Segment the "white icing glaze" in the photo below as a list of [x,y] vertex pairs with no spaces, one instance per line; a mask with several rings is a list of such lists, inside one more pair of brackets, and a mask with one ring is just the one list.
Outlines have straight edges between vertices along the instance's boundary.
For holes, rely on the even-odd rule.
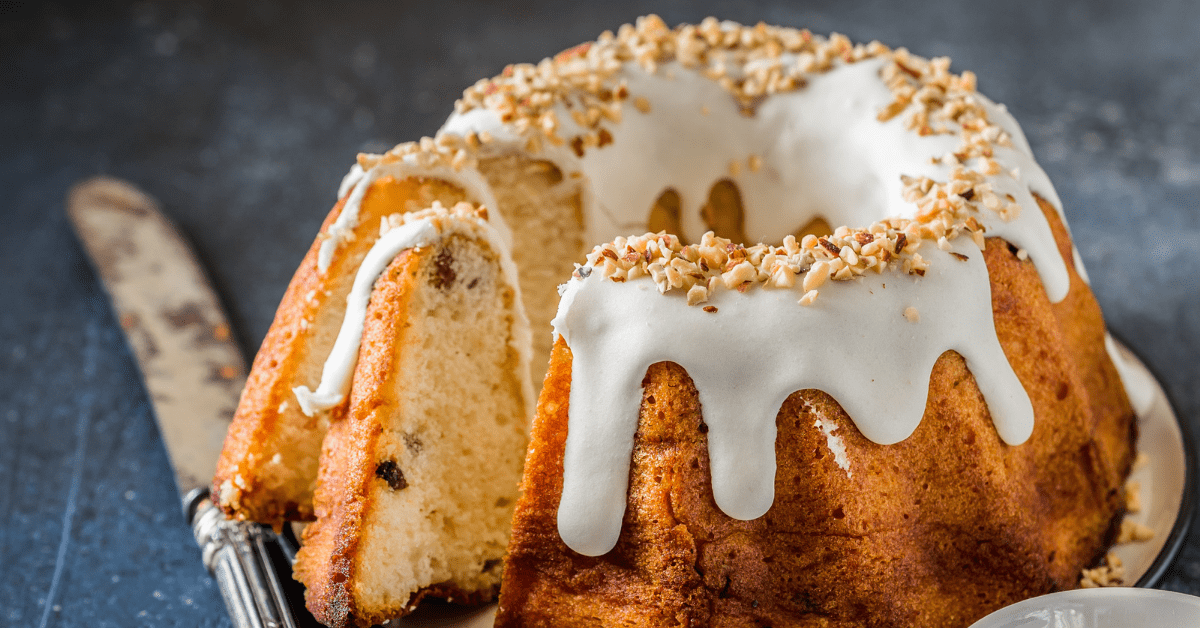
[[335,343],[324,365],[320,384],[314,392],[304,384],[292,390],[304,414],[310,416],[338,405],[349,391],[363,331],[367,307],[375,282],[388,265],[401,251],[411,248],[425,246],[441,239],[441,234],[429,218],[408,223],[389,231],[378,239],[367,254],[357,271],[351,291],[347,297],[347,309]]
[[454,233],[483,239],[496,254],[499,260],[504,281],[514,292],[514,318],[508,343],[518,356],[518,375],[527,418],[531,418],[536,402],[529,373],[529,365],[532,353],[530,327],[522,302],[516,267],[500,234],[488,221],[463,219],[443,219],[438,225],[431,217],[404,223],[386,232],[376,240],[357,271],[351,291],[347,298],[346,312],[335,343],[323,367],[321,381],[315,391],[304,385],[292,389],[304,413],[310,416],[338,405],[349,392],[362,338],[367,308],[375,282],[394,258],[404,250],[431,245]]
[[[442,179],[458,185],[476,204],[491,208],[498,207],[495,198],[486,182],[477,171],[466,169],[457,171],[445,166],[419,166],[415,155],[406,155],[400,161],[377,165],[366,171],[356,163],[344,178],[339,188],[339,198],[346,199],[341,211],[329,229],[328,238],[323,241],[318,252],[318,269],[322,274],[326,271],[343,239],[359,222],[359,211],[364,197],[375,181],[386,176],[401,178],[412,176]],[[505,250],[511,249],[511,232],[498,212],[493,212],[490,220],[506,245]]]
[[[917,207],[903,199],[901,174],[948,181],[952,167],[930,161],[961,148],[959,134],[921,136],[905,127],[903,114],[881,124],[876,117],[894,98],[878,75],[884,59],[868,59],[809,76],[806,87],[765,98],[752,118],[741,114],[737,103],[724,88],[693,70],[674,62],[663,64],[655,75],[632,63],[625,64],[623,74],[631,95],[648,99],[650,111],[642,114],[629,99],[624,105],[621,123],[611,126],[612,144],[577,157],[569,148],[548,146],[545,155],[566,173],[582,172],[586,241],[601,242],[621,234],[646,232],[649,209],[664,190],[672,187],[680,196],[683,239],[696,240],[706,229],[700,211],[713,184],[727,177],[738,185],[745,209],[745,234],[753,241],[778,241],[820,215],[833,225],[861,227],[889,217],[912,217]],[[1017,124],[1003,108],[978,95],[979,101],[1013,137],[1014,147],[997,147],[995,157],[1003,172],[987,177],[997,195],[1012,194],[1021,208],[1020,217],[1008,223],[989,211],[980,216],[989,236],[1000,236],[1029,252],[1054,303],[1063,300],[1069,288],[1068,275],[1045,218],[1032,194],[1037,193],[1059,208],[1059,199],[1043,170],[1037,165]],[[482,108],[451,116],[441,132],[460,134],[487,132],[493,137],[492,151],[518,150],[525,142],[491,110]],[[567,137],[583,132],[563,106],[559,106],[560,135]],[[756,173],[745,166],[752,155],[761,158],[763,166]],[[739,174],[730,175],[730,161],[742,163]]]
[[[745,520],[757,518],[770,508],[774,494],[776,416],[784,400],[796,390],[821,389],[838,401],[867,439],[888,445],[907,438],[917,427],[925,410],[929,376],[938,357],[948,349],[962,353],[990,408],[998,433],[1009,445],[1024,442],[1033,430],[1033,409],[995,337],[987,269],[981,252],[968,240],[958,240],[952,249],[970,259],[961,261],[926,241],[918,252],[931,263],[924,279],[896,272],[870,273],[858,281],[826,283],[813,306],[796,305],[802,290],[754,289],[744,294],[719,288],[709,299],[716,313],[687,305],[681,293],[660,294],[648,278],[616,284],[595,272],[585,279],[568,281],[553,327],[573,351],[568,434],[564,459],[563,493],[557,517],[560,533],[569,547],[585,555],[600,555],[611,549],[619,536],[625,505],[630,458],[646,368],[659,361],[680,363],[694,381],[707,425],[713,489],[717,505],[729,516]],[[920,311],[920,322],[910,323],[902,313],[911,306]]]
[[360,164],[356,163],[346,175],[344,176],[337,193],[337,197],[339,200],[345,197],[362,179],[365,173]]

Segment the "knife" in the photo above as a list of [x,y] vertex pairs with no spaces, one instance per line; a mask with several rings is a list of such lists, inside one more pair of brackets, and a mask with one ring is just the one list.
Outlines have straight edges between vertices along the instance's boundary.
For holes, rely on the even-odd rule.
[[289,567],[296,548],[259,524],[229,520],[209,498],[209,487],[224,438],[245,380],[246,367],[219,302],[188,244],[151,197],[124,181],[100,176],[75,185],[68,195],[67,212],[77,234],[99,276],[135,356],[148,392],[182,498],[184,515],[201,550],[203,562],[217,582],[235,628],[295,628],[296,624],[272,557]]

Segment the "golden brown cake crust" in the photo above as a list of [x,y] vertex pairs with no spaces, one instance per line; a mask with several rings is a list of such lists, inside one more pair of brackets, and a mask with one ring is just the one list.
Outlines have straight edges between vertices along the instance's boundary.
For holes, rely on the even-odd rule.
[[[896,445],[880,446],[863,437],[832,397],[813,389],[792,394],[778,413],[776,503],[762,519],[736,522],[717,509],[712,496],[706,440],[696,390],[682,367],[659,362],[648,369],[630,475],[629,504],[616,548],[600,558],[578,555],[563,544],[556,528],[571,372],[571,350],[559,340],[539,403],[507,561],[497,626],[797,626],[964,627],[996,608],[1032,596],[1076,586],[1080,569],[1094,563],[1111,541],[1123,507],[1122,482],[1132,458],[1132,412],[1103,348],[1103,323],[1091,293],[1070,265],[1070,243],[1054,209],[1043,203],[1071,272],[1071,295],[1060,304],[1050,304],[1034,267],[1003,240],[989,239],[986,252],[997,335],[1035,409],[1035,432],[1026,444],[1008,447],[997,435],[985,403],[963,359],[953,351],[942,355],[932,371],[926,413],[914,434]],[[852,478],[837,466],[816,419],[833,420],[855,460]]]
[[[312,493],[317,474],[320,446],[329,422],[345,413],[345,404],[313,417],[303,415],[291,389],[302,384],[314,387],[341,322],[344,303],[358,265],[377,237],[381,217],[427,206],[434,198],[450,205],[463,199],[461,189],[437,179],[383,177],[374,183],[362,201],[353,240],[342,243],[324,274],[318,270],[318,252],[322,241],[344,206],[345,200],[339,201],[324,221],[319,234],[294,275],[254,362],[224,445],[213,484],[213,499],[231,516],[278,526],[288,520],[312,520]],[[317,337],[324,351],[313,348]]]

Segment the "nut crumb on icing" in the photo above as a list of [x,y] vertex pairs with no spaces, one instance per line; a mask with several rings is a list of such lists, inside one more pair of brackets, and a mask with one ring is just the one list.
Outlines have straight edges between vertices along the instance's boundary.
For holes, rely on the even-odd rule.
[[358,165],[365,171],[381,165],[393,164],[407,159],[424,168],[448,167],[457,172],[467,168],[474,169],[477,165],[477,161],[468,150],[472,145],[478,146],[481,140],[475,133],[465,138],[448,135],[441,135],[436,138],[423,137],[418,141],[401,143],[383,154],[374,154],[360,153],[357,158]]
[[671,29],[655,14],[622,26],[616,33],[606,32],[594,42],[583,43],[536,64],[509,64],[498,77],[477,81],[456,103],[457,113],[488,107],[522,133],[531,129],[541,131],[552,144],[561,145],[574,138],[560,138],[556,105],[564,105],[581,127],[596,130],[621,119],[621,102],[631,98],[635,109],[646,114],[654,105],[643,96],[631,94],[620,73],[625,63],[635,63],[653,75],[661,65],[675,60],[685,68],[696,69],[730,93],[750,116],[765,96],[804,88],[808,75],[826,72],[838,66],[881,56],[888,60],[880,75],[895,99],[876,116],[883,123],[908,110],[905,126],[922,135],[963,132],[964,146],[953,156],[961,162],[971,157],[991,158],[993,145],[1010,146],[1012,141],[1005,130],[989,121],[981,102],[974,95],[977,80],[973,73],[952,74],[948,57],[925,59],[900,48],[893,50],[878,41],[858,45],[837,32],[825,37],[800,29],[757,24],[749,26],[707,18],[697,25],[685,24]]
[[429,208],[415,212],[395,213],[380,217],[380,237],[393,229],[408,223],[428,219],[438,231],[442,231],[447,220],[460,219],[467,219],[487,222],[488,212],[486,207],[473,205],[467,202],[459,202],[451,208],[446,208],[441,202],[434,200]]
[[826,237],[805,236],[800,242],[789,234],[779,246],[759,244],[748,247],[707,232],[697,244],[683,245],[676,236],[663,232],[631,237],[622,237],[595,247],[584,264],[577,265],[573,277],[583,280],[596,268],[604,278],[619,282],[647,277],[653,280],[662,295],[674,290],[683,291],[690,305],[704,304],[718,287],[743,293],[755,287],[789,289],[799,284],[805,293],[800,303],[810,305],[817,296],[817,289],[829,280],[847,281],[870,272],[881,273],[891,267],[913,275],[923,275],[928,264],[916,251],[921,241],[920,237],[909,238],[885,222],[877,222],[864,231],[855,232],[843,227]]
[[[949,58],[923,59],[902,48],[893,50],[878,42],[855,44],[837,32],[826,38],[804,30],[758,24],[750,27],[709,18],[698,24],[670,28],[654,14],[602,35],[596,42],[584,43],[537,64],[510,64],[499,77],[482,80],[466,90],[455,108],[461,113],[482,107],[493,110],[535,149],[544,142],[570,146],[580,157],[590,148],[602,146],[607,125],[620,123],[623,102],[630,99],[634,108],[645,113],[654,105],[643,96],[632,94],[620,73],[625,63],[635,63],[651,74],[670,60],[697,70],[729,91],[748,112],[770,94],[803,89],[806,76],[870,58],[886,57],[880,76],[895,98],[878,116],[882,123],[906,112],[905,126],[920,135],[960,133],[961,148],[938,159],[953,169],[948,181],[905,176],[903,195],[918,207],[913,219],[888,219],[886,228],[902,232],[909,241],[929,239],[949,248],[948,241],[966,235],[982,250],[985,228],[976,216],[986,209],[1007,222],[1018,217],[1021,208],[1012,198],[997,195],[987,177],[1001,173],[993,148],[1013,145],[1007,132],[989,120],[981,100],[975,96],[976,80],[974,73],[951,74]],[[831,274],[834,279],[847,280],[869,269],[886,269],[892,257],[872,246],[865,255],[856,247]],[[557,110],[561,104],[584,132],[577,137],[561,138]],[[928,264],[915,255],[900,261],[905,272],[922,275]],[[446,134],[438,141],[476,151],[479,142]],[[749,156],[744,168],[755,173],[763,166],[761,157]],[[874,234],[870,228],[843,231],[841,238]],[[744,167],[737,159],[729,161],[729,173],[736,177]],[[901,244],[892,254],[911,249]]]

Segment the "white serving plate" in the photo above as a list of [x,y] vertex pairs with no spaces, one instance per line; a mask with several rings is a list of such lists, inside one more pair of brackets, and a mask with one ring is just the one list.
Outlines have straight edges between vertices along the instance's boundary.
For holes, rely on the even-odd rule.
[[1121,373],[1128,386],[1149,388],[1148,401],[1144,401],[1138,417],[1138,450],[1149,457],[1149,464],[1131,473],[1130,480],[1140,482],[1141,512],[1128,515],[1129,519],[1154,529],[1154,537],[1148,541],[1115,546],[1112,550],[1123,562],[1128,583],[1138,587],[1153,587],[1162,577],[1182,546],[1195,505],[1195,454],[1192,439],[1181,424],[1160,384],[1145,366],[1124,344],[1117,342],[1116,347],[1124,364]]
[[970,628],[1200,628],[1200,597],[1167,591],[1139,588],[1100,588],[1065,591],[1029,599],[995,612],[974,624]]

